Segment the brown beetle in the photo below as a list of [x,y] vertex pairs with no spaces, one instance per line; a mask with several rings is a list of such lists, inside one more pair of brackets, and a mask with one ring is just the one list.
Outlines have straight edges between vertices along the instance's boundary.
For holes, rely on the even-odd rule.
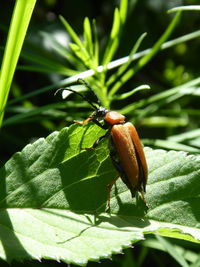
[[[95,111],[85,120],[81,122],[77,121],[75,122],[82,125],[89,123],[88,122],[92,121],[100,127],[107,130],[106,134],[97,139],[93,145],[90,149],[94,149],[104,137],[109,137],[111,144],[110,154],[113,164],[119,173],[122,180],[127,186],[131,192],[133,198],[138,190],[139,191],[145,204],[146,202],[144,195],[146,191],[146,187],[148,175],[148,170],[146,160],[141,142],[136,130],[132,123],[128,122],[125,122],[125,116],[115,111],[111,111],[101,106],[99,100],[93,102],[86,98],[85,96],[78,92],[68,88],[60,88],[56,93],[61,90],[67,90],[72,92],[80,96],[90,104]],[[108,185],[108,195],[107,208],[111,207],[110,206],[110,192],[113,185],[119,177],[118,176],[112,183]],[[91,88],[84,80],[80,80],[88,87],[91,91]],[[103,119],[104,123],[99,122]]]

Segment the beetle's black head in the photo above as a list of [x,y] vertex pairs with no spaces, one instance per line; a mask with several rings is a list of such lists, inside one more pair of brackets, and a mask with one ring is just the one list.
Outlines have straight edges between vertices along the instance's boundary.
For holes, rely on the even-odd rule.
[[93,114],[96,118],[104,118],[105,116],[109,111],[109,110],[101,106],[100,107],[99,106]]

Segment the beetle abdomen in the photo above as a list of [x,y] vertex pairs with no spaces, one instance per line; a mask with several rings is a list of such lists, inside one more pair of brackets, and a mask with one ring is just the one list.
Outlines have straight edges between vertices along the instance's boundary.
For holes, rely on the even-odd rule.
[[121,173],[122,179],[127,185],[130,189],[133,197],[136,191],[145,192],[145,188],[147,180],[147,166],[145,157],[142,146],[136,131],[133,125],[129,123],[114,125],[111,131],[112,138],[120,160],[123,169],[123,173]]

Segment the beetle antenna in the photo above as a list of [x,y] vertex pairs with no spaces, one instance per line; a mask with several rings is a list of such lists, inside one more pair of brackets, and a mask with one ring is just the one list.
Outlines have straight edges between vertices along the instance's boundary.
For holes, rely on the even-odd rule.
[[78,78],[77,82],[83,83],[91,92],[92,90],[92,92],[96,98],[95,104],[96,102],[100,107],[102,105],[98,97],[92,88],[84,79],[80,78]]
[[59,88],[54,94],[54,96],[57,95],[58,92],[66,90],[71,92],[80,96],[87,102],[96,110],[99,108],[93,104],[87,97],[76,91],[72,89],[68,88]]

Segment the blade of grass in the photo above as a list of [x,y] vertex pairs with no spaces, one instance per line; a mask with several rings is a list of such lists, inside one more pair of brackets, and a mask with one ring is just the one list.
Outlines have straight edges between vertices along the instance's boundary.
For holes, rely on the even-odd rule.
[[10,26],[9,31],[8,37],[2,63],[0,77],[0,128],[3,121],[4,112],[8,97],[11,84],[16,67],[17,63],[21,50],[32,13],[36,2],[36,0],[28,0],[30,1],[22,0],[18,0],[15,5]]

